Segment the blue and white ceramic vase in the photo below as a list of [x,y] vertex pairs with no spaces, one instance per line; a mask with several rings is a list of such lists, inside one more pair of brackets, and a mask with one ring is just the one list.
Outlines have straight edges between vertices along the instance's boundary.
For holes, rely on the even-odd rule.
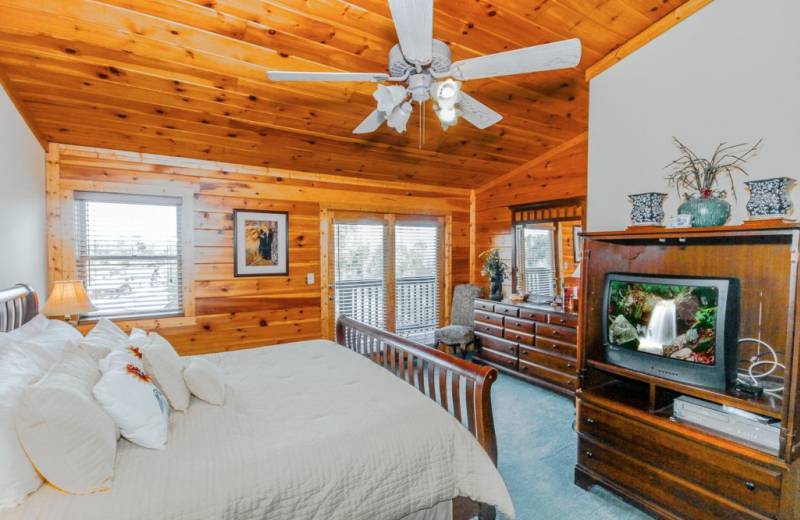
[[725,225],[730,216],[731,208],[730,204],[721,197],[725,197],[725,192],[720,192],[716,190],[702,190],[698,193],[684,195],[685,201],[678,207],[678,215],[692,215],[692,227],[716,227]]
[[632,227],[637,226],[663,226],[663,220],[665,216],[663,208],[663,202],[667,195],[664,193],[651,192],[647,193],[628,195],[633,206],[630,217]]
[[750,198],[746,206],[749,216],[748,220],[790,219],[794,209],[793,203],[788,194],[797,183],[796,179],[785,177],[744,182],[750,192]]

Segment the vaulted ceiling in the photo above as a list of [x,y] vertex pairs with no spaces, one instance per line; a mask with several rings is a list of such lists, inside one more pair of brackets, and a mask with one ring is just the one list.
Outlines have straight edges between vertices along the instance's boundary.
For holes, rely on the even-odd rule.
[[38,131],[51,141],[389,181],[399,181],[469,188],[480,186],[586,131],[588,122],[588,87],[585,70],[688,0],[435,0],[434,37],[449,44],[455,60],[577,37],[583,41],[583,59],[576,69],[466,82],[464,90],[505,117],[499,124],[481,131],[464,121],[444,132],[434,117],[428,119],[425,144],[420,148],[416,113],[404,135],[384,127],[372,134],[357,136],[350,133],[375,107],[374,84],[338,83],[272,83],[264,77],[267,70],[386,72],[388,50],[398,42],[386,0],[0,0],[0,66],[6,85],[20,101]]

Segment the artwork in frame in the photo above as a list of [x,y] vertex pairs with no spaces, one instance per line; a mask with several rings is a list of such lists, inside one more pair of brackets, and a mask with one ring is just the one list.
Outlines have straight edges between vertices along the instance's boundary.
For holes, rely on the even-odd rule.
[[582,233],[582,226],[573,226],[573,245],[574,263],[580,263],[581,259],[582,238],[580,237],[580,233]]
[[240,210],[233,211],[234,228],[234,277],[253,276],[288,276],[289,257],[288,238],[288,212]]

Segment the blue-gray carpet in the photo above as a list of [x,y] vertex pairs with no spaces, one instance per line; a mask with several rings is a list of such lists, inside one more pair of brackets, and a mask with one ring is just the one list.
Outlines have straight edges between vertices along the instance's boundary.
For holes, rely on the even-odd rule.
[[493,389],[493,407],[499,454],[498,466],[508,488],[516,510],[517,520],[647,520],[651,518],[598,486],[587,492],[574,485],[573,478],[577,452],[577,438],[572,428],[575,417],[575,408],[571,400],[505,375],[501,374]]

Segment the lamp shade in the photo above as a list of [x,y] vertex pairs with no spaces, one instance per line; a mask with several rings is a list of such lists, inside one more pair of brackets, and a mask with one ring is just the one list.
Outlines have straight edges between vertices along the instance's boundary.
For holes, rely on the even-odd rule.
[[52,291],[42,311],[43,314],[50,316],[60,315],[61,316],[66,316],[91,312],[97,310],[90,300],[84,289],[82,282],[78,280],[69,280],[67,281],[56,281]]

